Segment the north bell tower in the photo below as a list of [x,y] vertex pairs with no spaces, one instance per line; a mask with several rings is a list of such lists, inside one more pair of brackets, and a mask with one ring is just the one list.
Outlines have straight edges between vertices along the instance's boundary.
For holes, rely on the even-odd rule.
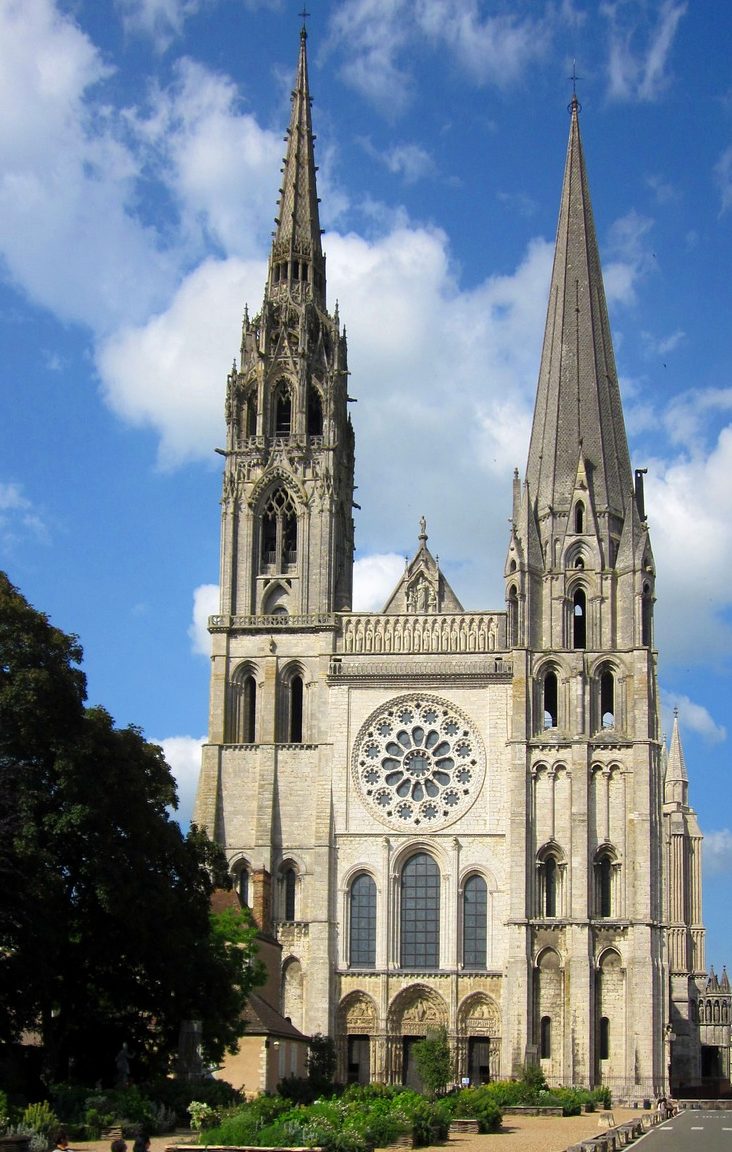
[[352,428],[347,413],[347,352],[337,313],[332,317],[327,310],[325,261],[321,241],[307,65],[307,34],[303,27],[278,208],[262,311],[251,320],[245,311],[239,367],[234,366],[228,378],[226,405],[227,437],[222,509],[221,612],[227,615],[302,615],[336,611],[351,607],[353,537],[352,512],[354,453]]

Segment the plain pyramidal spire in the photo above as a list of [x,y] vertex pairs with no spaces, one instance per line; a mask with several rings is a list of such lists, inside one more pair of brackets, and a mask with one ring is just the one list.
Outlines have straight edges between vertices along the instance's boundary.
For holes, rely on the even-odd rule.
[[584,462],[596,512],[608,512],[624,520],[632,487],[632,476],[599,256],[579,124],[580,106],[575,94],[570,104],[570,127],[547,316],[527,468],[529,495],[540,519],[548,510],[566,511],[571,503],[580,457]]

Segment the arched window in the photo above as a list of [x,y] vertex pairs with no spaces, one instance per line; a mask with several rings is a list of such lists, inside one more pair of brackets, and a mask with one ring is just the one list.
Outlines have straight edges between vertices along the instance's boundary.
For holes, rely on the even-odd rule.
[[608,852],[603,852],[598,857],[595,863],[596,903],[596,913],[601,917],[611,917],[613,913],[612,886],[613,870],[613,862]]
[[463,966],[467,969],[484,969],[487,963],[487,884],[481,876],[474,875],[469,877],[465,883],[463,893]]
[[508,643],[509,647],[515,647],[518,643],[518,629],[519,622],[518,615],[518,596],[516,587],[513,585],[509,588],[508,597]]
[[256,743],[257,684],[254,674],[246,668],[236,670],[231,682],[229,694],[229,703],[226,727],[226,742],[231,743]]
[[610,1022],[608,1016],[602,1016],[600,1020],[599,1037],[599,1060],[607,1060],[610,1056]]
[[292,677],[289,686],[289,743],[301,743],[303,738],[303,678],[298,674]]
[[615,678],[612,670],[607,668],[601,673],[600,684],[600,706],[601,724],[602,728],[615,728]]
[[543,727],[546,729],[556,728],[558,725],[558,685],[556,672],[552,671],[548,671],[545,675],[543,681]]
[[544,862],[544,903],[543,912],[546,917],[552,918],[556,916],[557,902],[557,862],[555,856],[549,855]]
[[283,487],[278,487],[272,492],[263,509],[261,520],[261,560],[263,572],[285,572],[297,562],[297,515],[290,493]]
[[551,1059],[551,1018],[548,1016],[542,1016],[540,1024],[540,1059]]
[[248,907],[250,903],[250,873],[246,862],[242,862],[236,865],[232,873],[233,886],[242,907]]
[[573,628],[572,645],[574,649],[584,649],[586,645],[587,630],[586,627],[586,596],[584,590],[580,588],[575,591],[573,599]]
[[583,501],[578,501],[575,506],[575,534],[582,534],[584,531],[584,513],[585,511]]
[[353,881],[350,892],[350,935],[349,962],[351,967],[366,968],[374,968],[376,953],[376,886],[372,877],[365,873],[361,873]]
[[652,614],[653,602],[650,584],[646,582],[643,587],[641,606],[641,644],[649,647],[652,643]]
[[315,385],[310,384],[307,393],[307,432],[308,436],[322,436],[323,432],[323,415],[322,400],[319,392]]
[[402,968],[425,969],[437,969],[439,965],[440,923],[440,873],[437,864],[427,853],[418,853],[410,858],[404,866],[401,877],[400,960]]
[[291,431],[292,407],[292,401],[290,392],[286,384],[283,383],[278,386],[275,396],[275,436],[289,436]]
[[304,690],[303,672],[299,664],[292,664],[283,669],[277,696],[277,709],[276,738],[279,743],[298,744],[303,743],[305,728]]
[[283,919],[290,922],[296,920],[296,895],[297,875],[294,868],[291,866],[286,868],[283,874],[283,910],[284,914]]
[[246,401],[246,418],[245,431],[247,437],[254,437],[257,433],[257,395],[256,388],[252,388],[248,394]]

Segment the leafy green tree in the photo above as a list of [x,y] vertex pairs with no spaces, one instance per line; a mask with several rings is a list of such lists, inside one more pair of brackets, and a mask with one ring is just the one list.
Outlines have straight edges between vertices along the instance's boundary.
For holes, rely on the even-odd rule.
[[79,642],[54,628],[0,573],[0,879],[8,896],[0,912],[0,1042],[14,1041],[25,1027],[41,1027],[48,1078],[115,1079],[115,1055],[126,1041],[133,1078],[167,1068],[176,1051],[180,1024],[192,1018],[203,1022],[203,1058],[216,1062],[242,1033],[242,1009],[260,971],[253,959],[255,931],[246,913],[210,916],[210,898],[215,887],[230,885],[222,852],[195,826],[186,837],[169,813],[177,804],[174,780],[160,748],[147,742],[138,728],[117,729],[104,708],[84,708],[85,687]]
[[333,1084],[336,1066],[336,1056],[335,1045],[331,1037],[318,1033],[311,1035],[308,1048],[307,1065],[307,1072],[308,1080],[315,1094],[331,1089]]
[[427,1095],[431,1098],[443,1093],[452,1079],[452,1059],[446,1031],[442,1028],[429,1033],[425,1038],[414,1045],[414,1056],[419,1075]]

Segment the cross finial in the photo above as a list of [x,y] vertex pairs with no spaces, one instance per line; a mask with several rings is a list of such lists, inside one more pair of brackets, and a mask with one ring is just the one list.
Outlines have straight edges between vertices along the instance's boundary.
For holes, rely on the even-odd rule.
[[311,14],[304,6],[302,11],[298,14],[301,16],[303,23],[302,27],[302,31],[306,32],[306,22]]
[[571,114],[572,113],[581,109],[581,105],[577,98],[577,80],[582,78],[577,75],[576,66],[576,58],[573,58],[572,72],[569,78],[572,83],[572,99],[568,108]]

